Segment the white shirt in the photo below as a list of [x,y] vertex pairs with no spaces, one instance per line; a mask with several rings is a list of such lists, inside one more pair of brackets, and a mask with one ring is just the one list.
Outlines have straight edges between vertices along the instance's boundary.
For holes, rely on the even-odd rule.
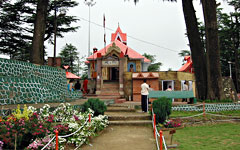
[[188,91],[188,85],[184,84],[183,85],[183,91]]
[[145,83],[144,83],[142,84],[141,85],[141,95],[148,95],[149,94],[148,89],[149,89],[149,85]]

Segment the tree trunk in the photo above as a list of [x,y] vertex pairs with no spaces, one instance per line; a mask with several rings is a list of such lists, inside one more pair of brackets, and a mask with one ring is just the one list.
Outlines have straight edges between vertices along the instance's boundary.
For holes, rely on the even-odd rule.
[[207,95],[207,86],[206,67],[204,51],[203,46],[201,42],[200,35],[198,28],[198,25],[196,16],[192,1],[193,0],[182,0],[182,3],[185,20],[187,31],[188,38],[189,40],[192,58],[194,70],[195,72],[196,84],[197,88],[198,98],[201,99],[205,100]]
[[[238,53],[240,46],[240,35],[239,30],[236,31],[238,32],[235,32],[235,36],[233,37],[234,39],[234,43],[233,41],[234,45],[235,61],[235,79],[236,81],[235,80],[236,91],[239,92],[239,78],[238,80],[239,74],[239,53],[238,55],[239,51]],[[236,25],[236,29],[239,29],[240,29],[240,24],[237,16],[235,16]]]
[[206,41],[207,61],[207,70],[208,90],[208,95],[209,99],[214,99],[221,100],[225,98],[223,90],[222,77],[221,73],[220,60],[220,52],[218,34],[216,11],[217,4],[216,6],[216,0],[202,0],[203,11],[205,24],[206,36]]
[[33,63],[43,65],[44,63],[44,50],[43,52],[44,46],[44,39],[46,24],[47,11],[49,0],[38,0],[36,16],[36,19],[34,25],[34,32],[32,46],[33,44],[32,49],[30,52],[30,62]]

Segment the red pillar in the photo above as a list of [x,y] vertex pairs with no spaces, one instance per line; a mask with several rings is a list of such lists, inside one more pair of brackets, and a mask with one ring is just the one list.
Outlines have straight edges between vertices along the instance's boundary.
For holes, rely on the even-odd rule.
[[89,114],[89,124],[91,121],[91,114]]
[[163,146],[162,148],[163,142],[163,137],[162,139],[163,134],[161,130],[159,131],[160,137],[160,150],[163,150]]
[[58,130],[55,130],[56,136],[56,150],[58,150],[58,132],[59,134]]
[[205,110],[205,102],[203,102],[203,116],[206,117]]

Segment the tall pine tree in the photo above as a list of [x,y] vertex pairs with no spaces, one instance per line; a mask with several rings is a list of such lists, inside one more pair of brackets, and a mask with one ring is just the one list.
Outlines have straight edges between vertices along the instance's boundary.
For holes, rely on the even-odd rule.
[[[36,16],[37,0],[21,0],[15,1],[5,0],[0,2],[0,24],[1,22],[0,29],[0,53],[3,53],[9,55],[11,59],[16,59],[20,60],[29,61],[29,56],[30,50],[32,46],[33,35],[34,29],[33,29]],[[67,15],[68,9],[78,5],[79,4],[75,1],[54,0],[49,2],[48,5],[44,41],[48,40],[49,42],[53,44],[54,22],[54,11],[57,5],[58,10],[57,13],[57,37],[63,37],[63,34],[69,32],[74,32],[79,28],[76,26],[74,27],[70,26],[72,22],[75,22],[79,20],[74,16]],[[43,50],[42,54],[41,58],[45,54]]]

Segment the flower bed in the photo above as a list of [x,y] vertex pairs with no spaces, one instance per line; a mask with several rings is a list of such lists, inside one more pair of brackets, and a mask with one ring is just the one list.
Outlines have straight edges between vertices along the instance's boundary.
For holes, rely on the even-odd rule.
[[184,128],[182,125],[182,121],[179,119],[171,119],[169,120],[165,120],[163,124],[159,123],[157,126],[158,130],[159,132],[159,130],[166,131],[174,129],[179,129]]
[[[5,118],[0,118],[0,133],[1,131],[0,140],[0,149],[12,149],[16,148],[17,149],[35,150],[43,148],[55,135],[54,131],[57,130],[59,131],[59,136],[71,134],[81,128],[79,131],[72,135],[67,137],[59,137],[59,145],[60,149],[64,149],[65,144],[68,143],[74,144],[76,147],[80,147],[82,144],[87,143],[90,136],[94,136],[100,131],[104,129],[108,124],[108,119],[106,115],[101,115],[93,117],[94,112],[90,109],[84,113],[73,109],[73,108],[69,103],[64,104],[62,103],[54,110],[50,112],[50,106],[46,104],[42,107],[38,113],[35,108],[31,106],[29,107],[24,106],[23,113],[19,107],[12,114]],[[55,149],[55,143],[54,141],[45,149]],[[84,124],[89,118],[89,113],[92,117],[91,121],[84,125]]]

